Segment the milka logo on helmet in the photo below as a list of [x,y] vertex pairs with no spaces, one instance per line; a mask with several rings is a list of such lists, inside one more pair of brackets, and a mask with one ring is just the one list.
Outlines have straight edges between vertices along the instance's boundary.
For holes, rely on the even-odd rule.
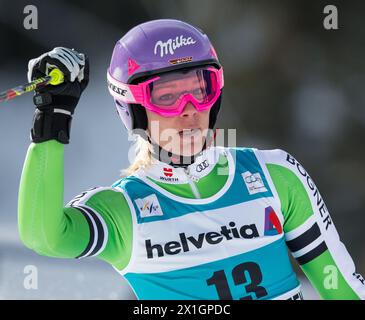
[[169,39],[165,42],[164,42],[160,40],[155,44],[154,50],[154,54],[157,55],[158,53],[158,49],[160,49],[159,53],[161,58],[165,55],[169,54],[173,55],[176,49],[185,46],[191,45],[196,43],[196,41],[191,37],[186,38],[182,35],[181,35],[179,36],[178,36],[174,39]]

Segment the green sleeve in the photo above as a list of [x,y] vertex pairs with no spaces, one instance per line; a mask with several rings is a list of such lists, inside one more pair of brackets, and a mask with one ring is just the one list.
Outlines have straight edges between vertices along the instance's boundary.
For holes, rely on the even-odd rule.
[[363,281],[362,277],[356,273],[353,261],[340,239],[332,221],[324,214],[327,209],[313,181],[301,166],[291,158],[288,163],[267,163],[266,165],[280,200],[281,208],[284,218],[284,230],[288,246],[313,286],[323,299],[364,299],[364,286],[359,280]]
[[[96,256],[110,263],[119,270],[123,269],[129,262],[131,255],[133,238],[132,233],[133,227],[131,213],[127,202],[123,194],[118,190],[111,188],[94,188],[85,192],[71,200],[68,208],[81,212],[88,220],[92,220],[93,224],[89,222],[91,233],[91,237],[88,245],[80,257]],[[94,242],[94,249],[90,248]]]
[[[91,214],[82,209],[70,206],[64,207],[63,201],[64,193],[64,145],[54,140],[36,144],[32,143],[29,148],[26,157],[20,183],[18,203],[18,226],[21,239],[26,246],[42,255],[61,258],[75,258],[93,254],[119,268],[124,267],[128,262],[131,250],[132,234],[132,227],[130,211],[122,192],[112,191],[106,191],[104,187],[102,192],[94,192],[92,197],[88,197],[87,207]],[[99,251],[94,251],[99,244]],[[98,239],[102,235],[103,239]]]

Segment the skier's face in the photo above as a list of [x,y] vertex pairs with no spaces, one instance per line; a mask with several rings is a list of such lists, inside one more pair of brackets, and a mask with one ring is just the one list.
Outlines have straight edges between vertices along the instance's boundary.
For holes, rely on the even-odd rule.
[[154,141],[167,151],[173,152],[174,154],[188,156],[193,155],[201,151],[202,149],[207,135],[209,123],[209,110],[198,112],[192,103],[188,102],[180,115],[173,117],[164,117],[147,109],[146,109],[148,120],[148,129],[151,139]]

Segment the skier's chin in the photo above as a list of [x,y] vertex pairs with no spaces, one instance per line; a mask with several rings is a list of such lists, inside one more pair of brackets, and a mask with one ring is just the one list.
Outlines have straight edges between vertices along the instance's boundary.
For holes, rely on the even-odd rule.
[[194,155],[198,153],[202,150],[204,143],[204,139],[191,139],[181,138],[180,141],[180,146],[178,154],[184,156],[190,156]]

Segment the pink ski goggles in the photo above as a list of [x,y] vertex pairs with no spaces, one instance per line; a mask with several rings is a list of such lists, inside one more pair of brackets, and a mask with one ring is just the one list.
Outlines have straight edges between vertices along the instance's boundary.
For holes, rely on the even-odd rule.
[[116,99],[121,102],[132,104],[140,104],[151,111],[159,114],[163,116],[175,116],[180,115],[188,102],[192,103],[198,111],[202,111],[210,109],[218,99],[224,85],[223,72],[222,68],[218,69],[211,67],[201,67],[192,69],[173,71],[154,76],[147,80],[136,85],[126,84],[115,79],[108,72],[107,76],[108,82],[108,87],[111,94]]

